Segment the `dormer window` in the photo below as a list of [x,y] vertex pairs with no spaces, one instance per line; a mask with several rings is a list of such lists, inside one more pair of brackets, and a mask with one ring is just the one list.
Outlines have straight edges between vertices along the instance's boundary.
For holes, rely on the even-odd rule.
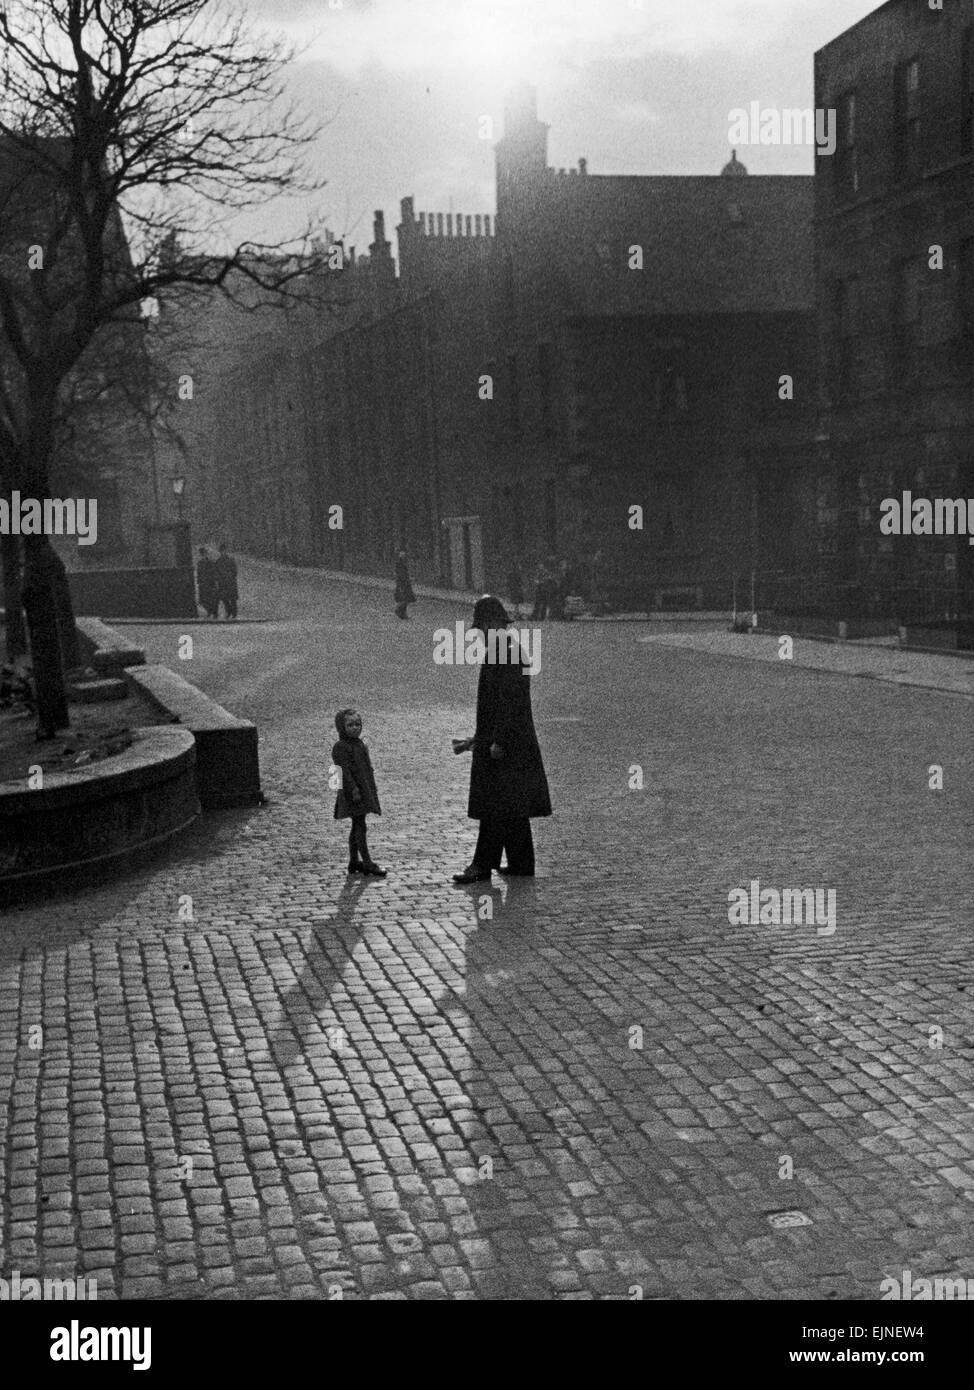
[[732,201],[727,204],[728,217],[731,224],[736,225],[742,225],[745,221],[743,209],[740,203]]

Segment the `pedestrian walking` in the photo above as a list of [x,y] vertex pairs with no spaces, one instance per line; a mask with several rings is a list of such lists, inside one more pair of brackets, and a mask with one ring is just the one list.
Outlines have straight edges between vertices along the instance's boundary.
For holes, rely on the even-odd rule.
[[396,616],[401,619],[408,619],[407,607],[416,601],[416,597],[412,587],[408,569],[408,564],[405,550],[399,550],[395,567],[396,586],[394,595]]
[[[534,876],[535,860],[530,818],[551,815],[549,787],[532,717],[529,678],[515,633],[507,633],[509,617],[500,599],[486,595],[475,604],[472,626],[483,634],[487,650],[479,675],[474,738],[454,741],[454,752],[473,751],[467,817],[481,822],[472,864],[452,878],[459,884],[490,880],[493,868],[509,876]],[[501,855],[506,852],[506,866],[501,868]]]
[[199,549],[196,570],[198,601],[208,618],[216,618],[218,609],[216,565],[207,548],[202,545]]
[[547,567],[543,562],[539,562],[535,571],[535,595],[534,606],[530,618],[535,621],[540,621],[548,616],[550,601],[550,581]]
[[339,737],[332,750],[333,764],[342,771],[342,785],[338,792],[334,813],[335,819],[351,818],[348,873],[376,877],[387,877],[387,872],[372,860],[367,841],[366,818],[368,814],[382,815],[368,748],[361,737],[363,723],[361,715],[351,707],[336,713],[335,722]]
[[515,560],[510,570],[507,585],[509,602],[514,611],[515,620],[520,620],[520,609],[524,599],[523,582],[518,564]]
[[219,605],[223,604],[227,619],[237,620],[238,590],[237,563],[229,553],[226,544],[221,543],[218,558],[214,565],[216,585],[216,617],[219,613]]
[[556,620],[564,620],[566,603],[573,576],[568,560],[563,560],[554,564],[550,590],[550,602],[549,609],[551,617]]

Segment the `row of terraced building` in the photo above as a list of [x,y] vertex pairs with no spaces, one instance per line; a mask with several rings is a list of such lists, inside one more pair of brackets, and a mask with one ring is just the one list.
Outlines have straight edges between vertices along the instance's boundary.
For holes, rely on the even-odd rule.
[[415,578],[466,589],[503,588],[514,562],[526,573],[548,554],[585,564],[596,554],[603,594],[615,607],[724,609],[749,602],[753,575],[757,606],[868,622],[953,620],[969,604],[974,554],[965,537],[891,537],[879,533],[879,504],[886,496],[974,496],[974,1],[947,0],[940,12],[907,0],[892,0],[815,55],[815,106],[837,111],[835,154],[816,152],[815,176],[753,176],[737,154],[714,176],[617,176],[548,167],[547,135],[530,88],[511,93],[496,154],[496,216],[422,213],[403,197],[394,251],[377,212],[367,255],[342,246],[333,313],[314,327],[198,366],[207,387],[186,411],[188,495],[198,536],[226,537],[240,551],[347,571],[386,572],[403,544]]

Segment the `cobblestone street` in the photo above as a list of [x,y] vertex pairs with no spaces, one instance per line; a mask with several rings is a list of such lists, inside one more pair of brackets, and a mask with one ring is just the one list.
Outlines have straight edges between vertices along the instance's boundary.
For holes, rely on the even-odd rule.
[[[545,624],[532,698],[556,814],[534,824],[539,877],[455,888],[449,876],[469,862],[476,826],[465,818],[469,758],[452,756],[449,738],[472,733],[477,670],[434,665],[432,631],[468,613],[449,601],[420,599],[408,624],[395,621],[389,593],[243,562],[241,615],[268,621],[193,625],[194,659],[178,660],[179,626],[125,626],[125,633],[234,712],[258,723],[266,807],[206,816],[161,858],[108,884],[4,913],[0,923],[0,1159],[3,1168],[0,1273],[93,1275],[103,1296],[425,1299],[878,1298],[884,1276],[974,1275],[974,985],[970,963],[974,746],[970,697],[647,641],[645,624]],[[361,709],[384,812],[368,829],[385,881],[346,878],[346,833],[333,819],[328,777],[336,709]],[[838,927],[730,925],[727,894],[750,884],[835,889]],[[930,765],[943,766],[943,790],[929,789]]]

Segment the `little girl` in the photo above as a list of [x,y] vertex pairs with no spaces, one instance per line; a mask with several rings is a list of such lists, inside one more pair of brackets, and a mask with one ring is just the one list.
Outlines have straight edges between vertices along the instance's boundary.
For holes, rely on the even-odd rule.
[[348,872],[384,878],[388,872],[372,861],[367,844],[366,817],[368,813],[381,814],[372,765],[367,747],[361,738],[362,718],[355,709],[347,708],[338,712],[334,721],[340,737],[331,750],[333,763],[342,770],[342,787],[338,792],[334,814],[336,819],[351,818]]

